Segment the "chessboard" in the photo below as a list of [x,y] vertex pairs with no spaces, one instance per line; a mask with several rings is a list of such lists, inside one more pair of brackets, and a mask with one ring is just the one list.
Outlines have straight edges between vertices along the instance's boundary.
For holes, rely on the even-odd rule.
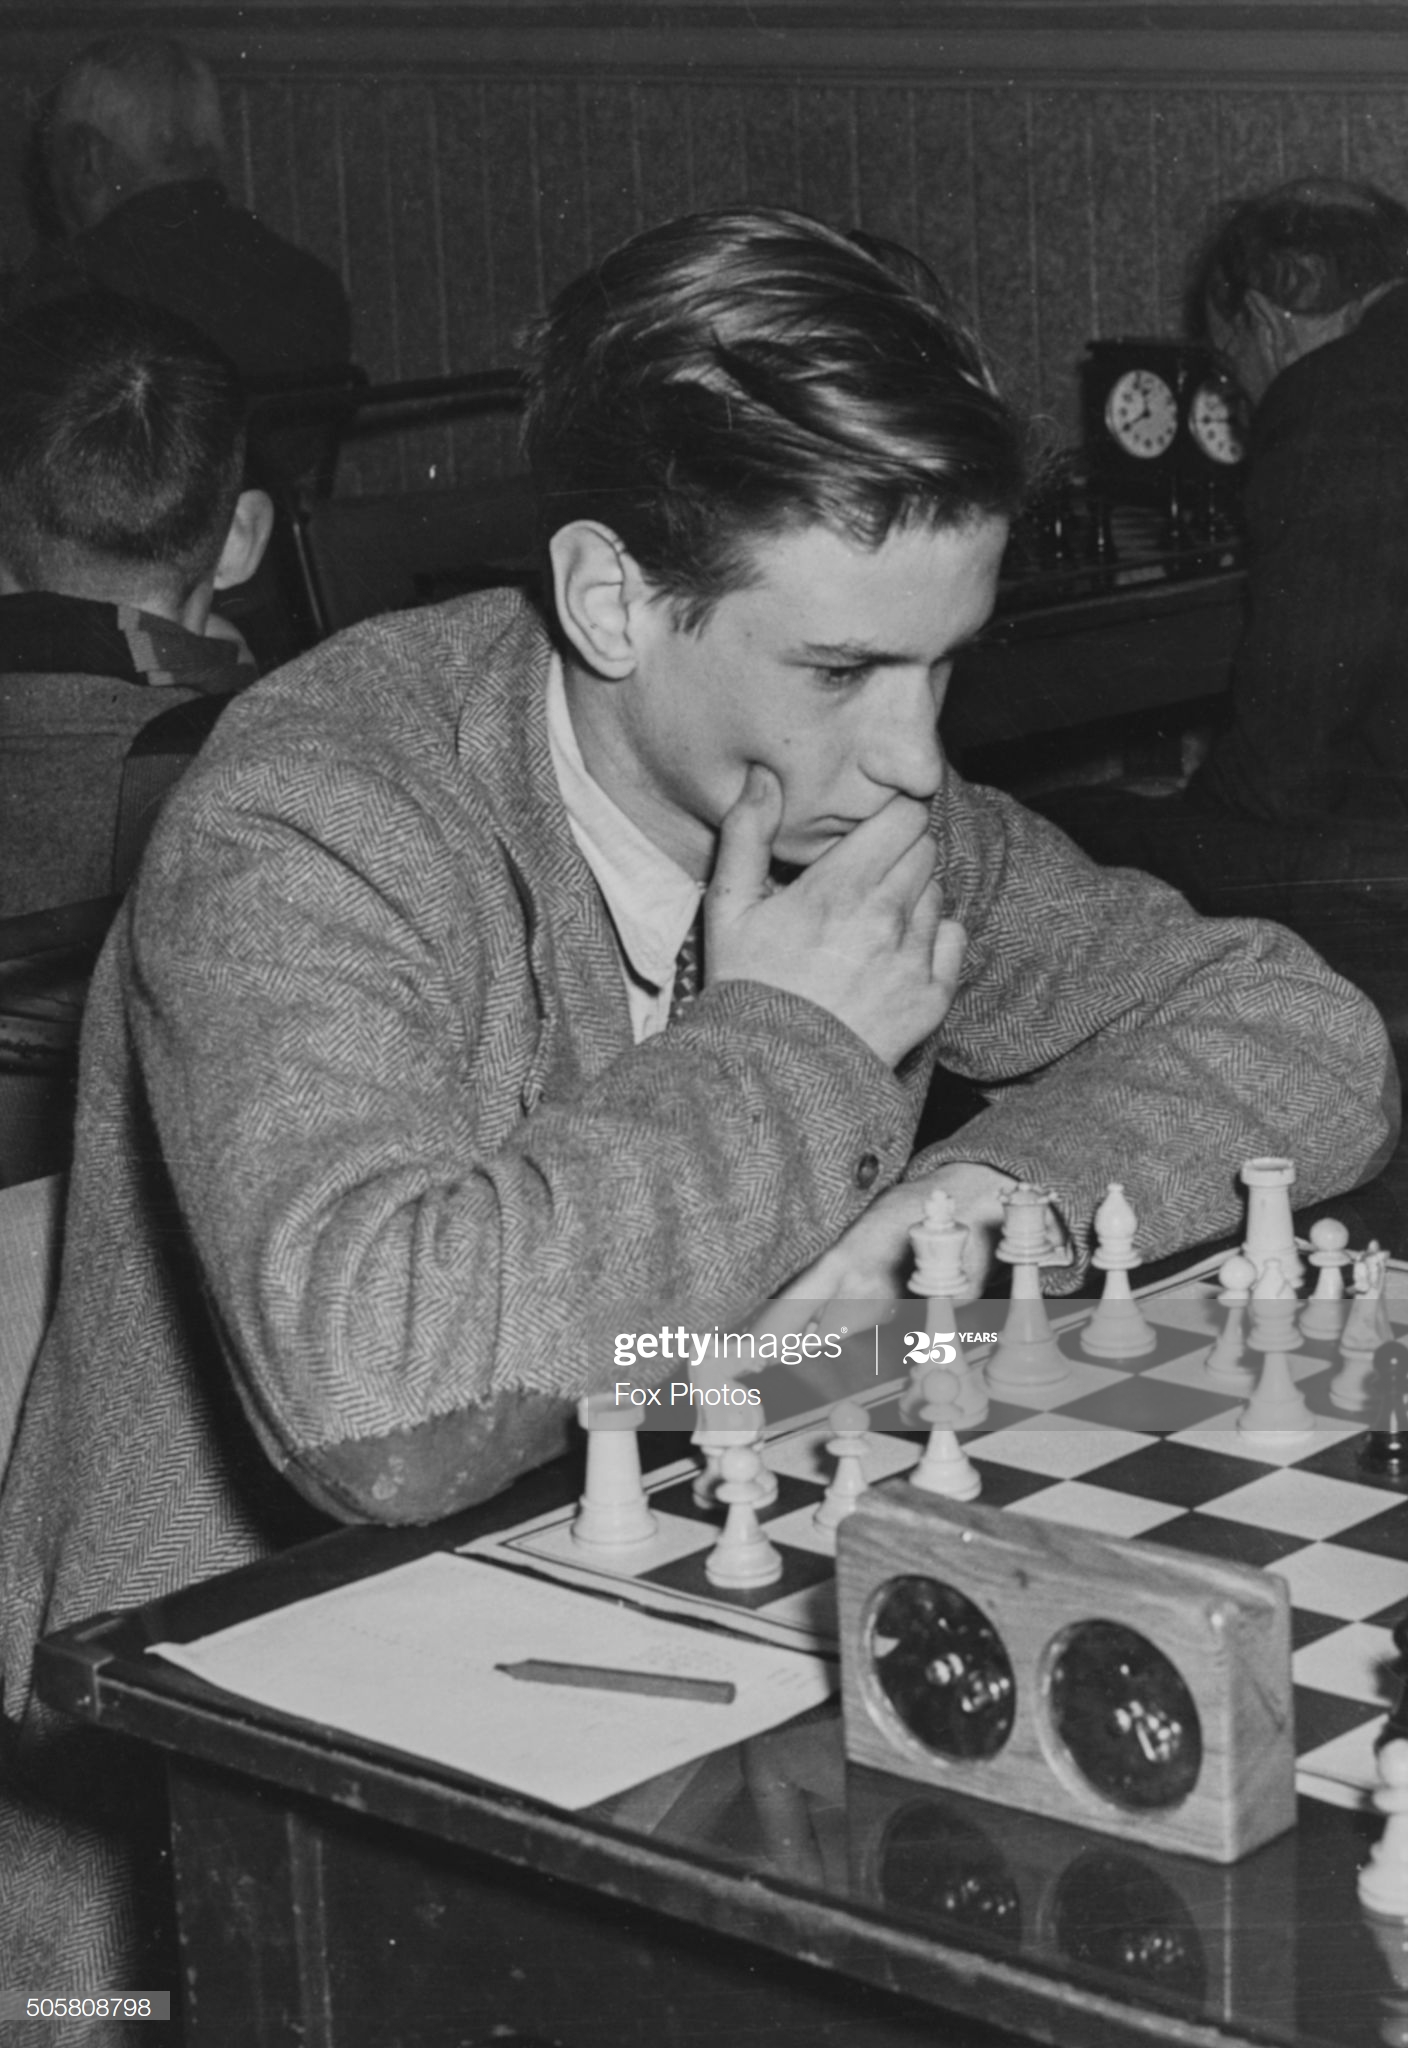
[[[985,1422],[961,1437],[982,1482],[981,1503],[1033,1518],[1274,1571],[1291,1593],[1297,1789],[1340,1805],[1359,1806],[1377,1780],[1373,1742],[1399,1693],[1391,1629],[1408,1611],[1408,1485],[1360,1468],[1366,1430],[1328,1398],[1343,1361],[1339,1340],[1305,1336],[1292,1358],[1292,1374],[1314,1417],[1313,1434],[1282,1446],[1246,1438],[1236,1426],[1245,1403],[1207,1380],[1206,1359],[1227,1315],[1220,1302],[1215,1259],[1137,1297],[1157,1340],[1143,1357],[1118,1361],[1088,1356],[1081,1341],[1095,1304],[1068,1311],[1049,1301],[1052,1325],[1071,1371],[1058,1382],[992,1401]],[[705,1576],[704,1561],[718,1534],[722,1509],[695,1505],[692,1484],[701,1461],[682,1459],[645,1477],[659,1533],[616,1554],[576,1543],[570,1506],[465,1546],[466,1553],[695,1624],[834,1656],[837,1637],[834,1537],[813,1521],[834,1469],[829,1403],[767,1430],[761,1450],[779,1491],[758,1516],[784,1561],[781,1579],[760,1588],[721,1592]],[[897,1479],[919,1460],[928,1433],[902,1404],[910,1379],[900,1370],[903,1314],[876,1350],[876,1379],[854,1398],[867,1409],[872,1432],[863,1442],[869,1484]],[[1408,1264],[1389,1265],[1383,1305],[1395,1334],[1408,1333]]]

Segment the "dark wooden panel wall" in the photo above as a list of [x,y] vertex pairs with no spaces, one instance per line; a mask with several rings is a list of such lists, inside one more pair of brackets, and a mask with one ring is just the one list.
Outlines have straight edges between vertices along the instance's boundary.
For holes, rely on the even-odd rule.
[[[20,261],[30,241],[18,168],[35,95],[85,39],[131,21],[177,31],[210,56],[224,82],[238,190],[266,219],[340,268],[353,298],[359,356],[376,379],[503,364],[524,319],[594,254],[644,224],[682,209],[751,201],[802,207],[838,225],[862,224],[914,245],[955,285],[1007,387],[1063,438],[1074,432],[1074,365],[1088,336],[1176,329],[1187,255],[1212,207],[1227,197],[1310,169],[1367,177],[1408,198],[1408,6],[1043,6],[1039,0],[987,0],[987,6],[649,6],[537,5],[229,7],[205,0],[174,7],[69,6],[0,11],[0,264]],[[364,456],[350,481],[367,489],[455,479],[457,443],[438,433]]]

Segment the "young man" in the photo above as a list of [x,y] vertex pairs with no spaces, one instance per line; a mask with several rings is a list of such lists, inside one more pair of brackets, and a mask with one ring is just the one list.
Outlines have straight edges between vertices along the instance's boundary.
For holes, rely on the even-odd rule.
[[[527,433],[551,560],[555,638],[507,593],[371,623],[313,653],[236,704],[164,815],[92,995],[64,1283],[0,1503],[0,1658],[13,1750],[13,1834],[25,1874],[9,1953],[45,1960],[72,1929],[63,1982],[132,1962],[134,1828],[80,1837],[50,1808],[84,1750],[29,1694],[31,1646],[41,1630],[244,1561],[331,1516],[427,1520],[488,1494],[563,1445],[574,1396],[614,1376],[609,1333],[645,1325],[736,1323],[785,1287],[825,1303],[894,1291],[926,1192],[945,1181],[981,1243],[1014,1179],[1050,1184],[1078,1243],[1109,1178],[1125,1181],[1155,1252],[1231,1224],[1236,1163],[1250,1152],[1294,1152],[1308,1196],[1361,1177],[1388,1136],[1383,1037],[1373,1013],[1284,932],[1203,923],[1157,883],[1098,871],[1018,806],[949,774],[935,732],[951,659],[988,614],[1019,471],[1017,431],[964,337],[846,239],[799,217],[761,212],[691,218],[638,237],[561,295],[538,339]],[[986,1086],[992,1106],[927,1157],[908,1155],[937,1057]],[[673,982],[703,900],[703,990],[671,1019]],[[69,1888],[64,1915],[44,1908],[55,1875]]]

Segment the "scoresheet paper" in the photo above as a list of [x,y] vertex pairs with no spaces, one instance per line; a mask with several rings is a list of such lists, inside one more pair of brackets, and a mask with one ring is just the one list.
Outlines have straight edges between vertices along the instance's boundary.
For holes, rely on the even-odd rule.
[[[669,1769],[771,1728],[824,1700],[837,1686],[837,1667],[827,1659],[674,1623],[472,1559],[440,1553],[187,1643],[153,1645],[150,1650],[218,1687],[259,1704],[577,1811]],[[733,1681],[738,1697],[728,1706],[522,1682],[496,1671],[495,1665],[531,1658]]]

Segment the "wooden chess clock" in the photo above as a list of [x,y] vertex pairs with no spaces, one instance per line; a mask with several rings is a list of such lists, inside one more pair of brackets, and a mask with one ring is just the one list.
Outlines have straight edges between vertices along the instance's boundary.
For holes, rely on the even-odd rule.
[[1281,1580],[1260,1571],[1141,1542],[1135,1545],[980,1505],[956,1505],[897,1482],[869,1492],[838,1531],[838,1578],[846,1752],[853,1760],[908,1778],[1219,1863],[1232,1862],[1295,1824],[1289,1594]]
[[1181,487],[1198,485],[1214,492],[1236,488],[1245,454],[1233,400],[1216,371],[1211,351],[1201,345],[1165,339],[1115,339],[1090,342],[1082,369],[1084,436],[1092,486],[1108,500],[1163,503],[1178,497]]

